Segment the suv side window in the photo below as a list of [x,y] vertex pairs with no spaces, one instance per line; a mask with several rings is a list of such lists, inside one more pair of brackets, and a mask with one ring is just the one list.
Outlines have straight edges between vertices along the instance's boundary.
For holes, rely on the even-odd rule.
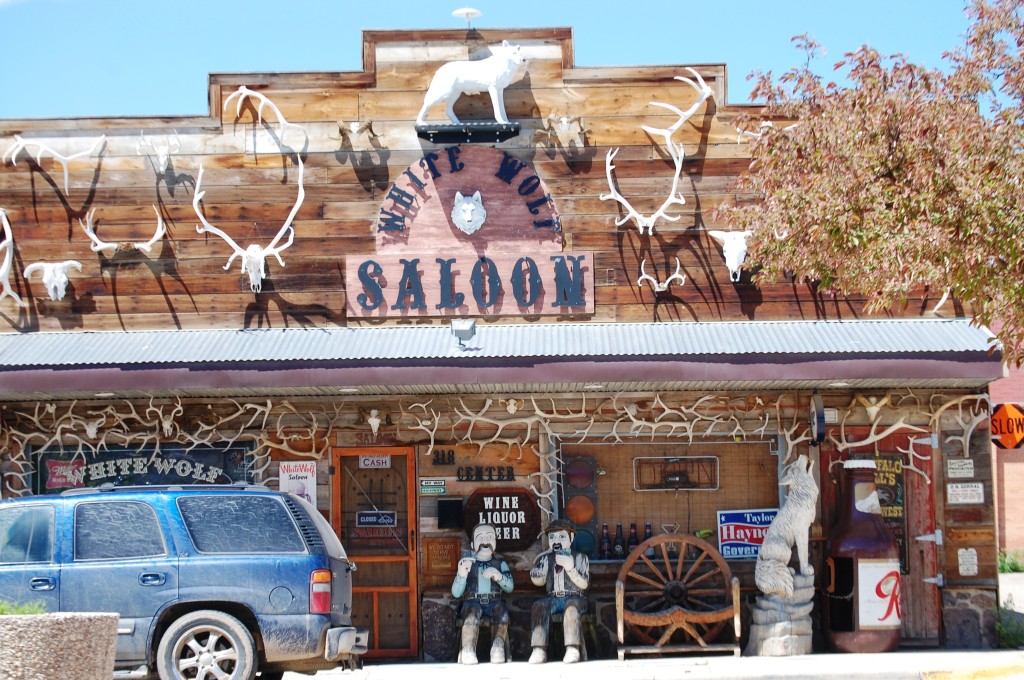
[[276,498],[260,496],[212,496],[184,496],[176,499],[185,526],[195,547],[199,552],[212,553],[305,553],[305,544],[285,506]]
[[31,505],[5,509],[0,514],[0,563],[32,563],[47,562],[52,561],[54,537],[54,509],[52,505]]
[[122,501],[84,502],[75,507],[74,560],[122,559],[161,556],[167,555],[162,532],[155,510],[145,503]]

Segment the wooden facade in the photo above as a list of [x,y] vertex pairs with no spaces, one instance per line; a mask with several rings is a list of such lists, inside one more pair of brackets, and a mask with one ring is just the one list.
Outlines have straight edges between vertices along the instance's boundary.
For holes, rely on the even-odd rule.
[[[829,297],[799,279],[754,286],[749,263],[734,283],[710,231],[730,228],[713,216],[716,207],[758,200],[731,188],[750,163],[749,146],[738,139],[735,120],[751,108],[729,105],[725,65],[691,64],[713,93],[671,140],[686,150],[677,190],[686,201],[645,233],[607,195],[610,181],[640,214],[654,214],[670,195],[675,167],[661,140],[641,127],[669,128],[679,117],[652,101],[687,109],[696,99],[683,66],[599,67],[575,65],[571,28],[500,31],[369,31],[364,34],[362,72],[212,74],[209,116],[0,121],[0,141],[10,152],[0,170],[0,202],[13,232],[10,290],[26,303],[0,296],[0,332],[13,334],[115,332],[119,342],[139,331],[243,330],[445,326],[460,315],[488,325],[707,323],[964,317],[971,311],[923,294],[902,309],[868,314],[865,296]],[[89,484],[118,477],[110,449],[129,457],[173,452],[177,462],[212,444],[242,448],[245,475],[276,485],[281,460],[318,461],[317,507],[333,522],[353,556],[374,566],[358,572],[357,614],[372,631],[374,656],[451,659],[455,613],[446,591],[466,534],[440,500],[469,501],[477,490],[530,489],[543,519],[566,514],[565,465],[583,458],[595,464],[585,528],[595,541],[602,524],[652,524],[654,532],[716,530],[717,511],[778,507],[780,466],[794,455],[809,454],[822,488],[818,520],[812,528],[817,572],[836,504],[835,462],[852,454],[899,459],[907,559],[903,593],[905,641],[948,645],[942,611],[960,611],[956,595],[995,591],[996,560],[985,381],[877,379],[859,386],[819,375],[824,401],[833,414],[822,446],[809,446],[806,418],[811,390],[780,375],[755,387],[722,382],[711,389],[639,383],[614,390],[578,382],[518,385],[496,394],[464,384],[366,385],[326,387],[160,387],[97,382],[93,395],[63,389],[59,377],[32,392],[0,388],[0,441],[5,457],[5,495],[47,491],[39,481],[48,461],[83,466]],[[464,159],[514,159],[541,180],[559,221],[542,242],[513,234],[497,263],[501,268],[530,253],[586,253],[588,303],[565,309],[438,312],[434,287],[426,312],[409,304],[378,315],[358,314],[352,269],[361,261],[423,254],[424,268],[450,252],[438,235],[398,250],[381,237],[380,218],[407,170],[425,173],[424,158],[465,148]],[[505,110],[521,130],[503,142],[430,143],[413,124],[433,73],[445,62],[481,56],[504,39],[523,47],[526,74],[505,90]],[[196,228],[197,183],[203,217],[241,245],[270,243],[291,216],[295,242],[281,252],[285,267],[269,256],[260,291],[254,292],[224,239]],[[690,458],[705,488],[657,488],[643,466]],[[470,166],[486,196],[512,196],[489,206],[488,224],[500,224],[532,185],[501,183]],[[31,263],[77,260],[64,299],[51,300],[39,279],[21,275]],[[595,558],[592,594],[600,625],[607,628],[616,563]],[[520,612],[538,595],[525,574],[540,542],[511,553]],[[486,121],[492,114],[487,95],[461,97],[455,110],[463,120]],[[360,525],[360,511],[393,507],[397,533]],[[550,125],[557,117],[579,118],[579,130],[567,147]],[[662,283],[678,269],[686,278],[661,291],[637,282],[641,269]],[[751,560],[734,561],[747,602],[754,594]],[[98,239],[119,247],[97,253],[84,229],[90,219]],[[949,484],[975,484],[950,505]],[[54,157],[86,150],[103,138],[96,151],[66,162]],[[164,170],[154,150],[162,145],[174,149]],[[914,540],[942,528],[943,544]],[[146,250],[160,220],[168,231]],[[184,476],[203,481],[192,463]],[[600,653],[614,647],[607,630]],[[714,460],[713,474],[696,459]]]

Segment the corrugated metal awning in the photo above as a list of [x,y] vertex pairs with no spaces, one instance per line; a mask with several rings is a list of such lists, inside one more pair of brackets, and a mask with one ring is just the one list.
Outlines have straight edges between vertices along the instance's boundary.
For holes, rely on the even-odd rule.
[[145,388],[138,380],[151,380],[155,390],[168,381],[155,376],[178,376],[180,389],[231,388],[306,389],[336,385],[377,386],[441,386],[491,384],[534,389],[547,383],[673,382],[723,386],[752,381],[767,386],[876,379],[978,387],[1002,376],[1001,354],[989,331],[965,319],[913,320],[797,321],[687,323],[490,324],[478,319],[473,337],[461,344],[448,325],[230,330],[175,330],[110,332],[0,333],[0,388],[6,395],[68,390],[85,375],[100,381],[85,390],[106,391]]

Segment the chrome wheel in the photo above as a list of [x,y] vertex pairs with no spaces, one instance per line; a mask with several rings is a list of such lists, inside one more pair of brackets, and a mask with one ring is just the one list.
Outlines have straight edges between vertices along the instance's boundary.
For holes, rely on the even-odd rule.
[[256,653],[252,635],[238,619],[222,612],[204,610],[189,614],[177,620],[168,628],[160,642],[158,653],[158,671],[162,680],[252,680],[256,670]]

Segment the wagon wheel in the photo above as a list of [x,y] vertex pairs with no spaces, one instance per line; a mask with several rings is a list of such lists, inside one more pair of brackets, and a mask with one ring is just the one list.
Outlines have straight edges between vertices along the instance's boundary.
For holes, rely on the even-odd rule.
[[[630,553],[619,572],[616,584],[616,601],[619,625],[619,641],[624,642],[624,624],[628,624],[630,633],[643,643],[660,647],[668,644],[678,631],[702,647],[714,640],[733,614],[731,594],[731,572],[726,562],[714,547],[699,538],[682,534],[662,534],[646,540]],[[649,550],[654,550],[651,556],[643,554]]]

